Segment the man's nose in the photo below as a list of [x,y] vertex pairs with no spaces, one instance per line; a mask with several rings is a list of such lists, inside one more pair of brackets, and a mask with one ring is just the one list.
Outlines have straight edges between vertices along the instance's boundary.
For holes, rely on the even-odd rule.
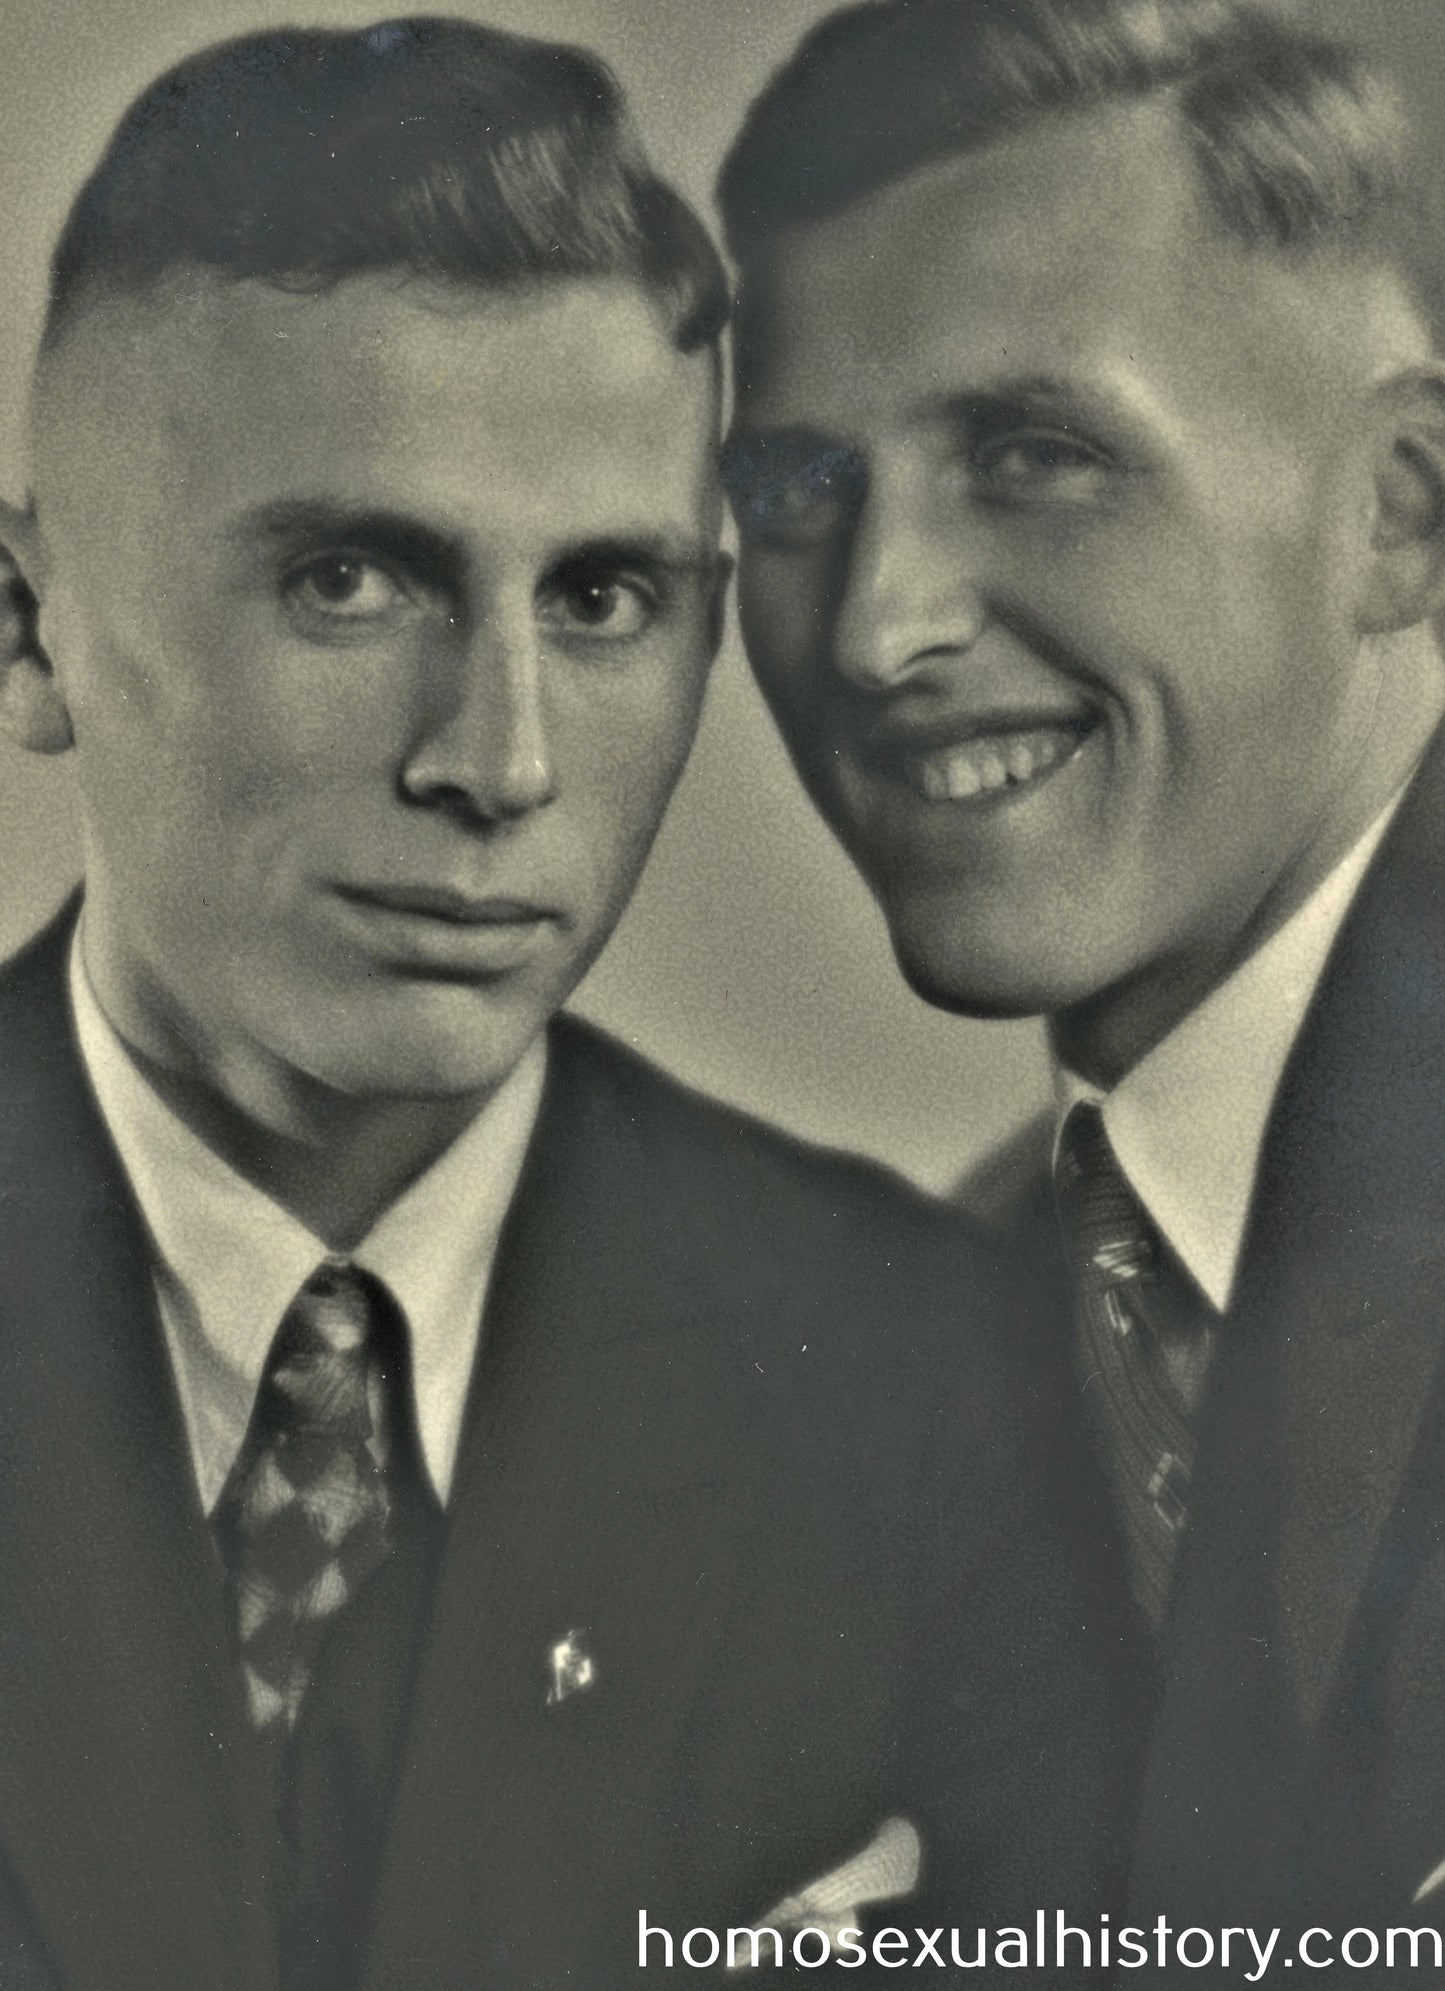
[[518,818],[551,802],[557,790],[547,711],[544,646],[529,602],[499,609],[478,618],[468,637],[449,646],[445,667],[428,680],[425,714],[402,768],[401,788],[408,801],[457,809],[478,820],[496,822]]
[[842,595],[833,629],[833,658],[840,673],[861,690],[879,692],[891,690],[937,659],[966,651],[980,638],[989,617],[979,578],[978,550],[965,521],[956,516],[939,517],[921,492],[874,486],[862,510],[850,545]]

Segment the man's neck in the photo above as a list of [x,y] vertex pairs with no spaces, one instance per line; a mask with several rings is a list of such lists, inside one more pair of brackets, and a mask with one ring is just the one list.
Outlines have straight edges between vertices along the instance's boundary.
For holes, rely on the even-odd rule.
[[1232,919],[1223,916],[1217,931],[1167,957],[1144,965],[1136,974],[1047,1019],[1051,1048],[1058,1063],[1105,1092],[1111,1089],[1289,921],[1338,867],[1408,783],[1441,724],[1445,700],[1433,635],[1421,630],[1422,660],[1434,659],[1434,668],[1413,677],[1403,670],[1397,683],[1404,696],[1383,701],[1371,765],[1358,773],[1352,805],[1335,824],[1312,839],[1303,855],[1284,870],[1257,903]]
[[295,1217],[333,1252],[350,1252],[368,1235],[380,1218],[468,1126],[485,1104],[484,1098],[468,1095],[440,1100],[354,1100],[314,1086],[304,1104],[294,1100],[284,1128],[248,1115],[216,1087],[161,1064],[130,1047],[137,1064],[167,1106],[231,1167]]
[[350,1252],[368,1235],[380,1218],[480,1114],[502,1085],[422,1097],[347,1093],[250,1044],[195,1043],[176,1007],[158,990],[150,1001],[136,994],[123,975],[107,974],[103,913],[87,898],[77,939],[84,985],[138,1070],[169,1110],[233,1170],[293,1216],[332,1251]]

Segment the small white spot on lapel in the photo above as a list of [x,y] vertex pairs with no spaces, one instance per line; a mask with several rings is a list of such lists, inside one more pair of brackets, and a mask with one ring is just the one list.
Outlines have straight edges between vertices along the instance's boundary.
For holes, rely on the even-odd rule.
[[590,1645],[589,1633],[584,1629],[573,1628],[552,1644],[547,1653],[549,1680],[545,1701],[548,1707],[556,1706],[575,1695],[590,1690],[596,1682],[596,1668]]

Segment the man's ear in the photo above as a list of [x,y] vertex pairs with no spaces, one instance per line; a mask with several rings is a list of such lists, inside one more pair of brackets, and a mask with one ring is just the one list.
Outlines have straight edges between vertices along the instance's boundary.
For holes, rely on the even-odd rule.
[[0,733],[30,753],[59,754],[74,744],[70,717],[39,635],[39,600],[40,546],[33,516],[0,502]]
[[1361,634],[1382,634],[1414,627],[1445,607],[1445,371],[1430,366],[1415,368],[1383,382],[1374,390],[1373,457],[1374,511],[1367,567],[1356,613],[1357,626]]

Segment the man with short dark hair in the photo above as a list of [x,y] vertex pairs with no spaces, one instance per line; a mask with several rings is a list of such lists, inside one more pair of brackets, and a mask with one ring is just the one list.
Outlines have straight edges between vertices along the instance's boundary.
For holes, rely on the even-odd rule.
[[936,1837],[898,1740],[933,1596],[973,1621],[949,1662],[980,1913],[1031,1902],[1036,1874],[1081,1876],[1104,1751],[1061,1552],[1018,1469],[1029,1413],[1003,1350],[1019,1297],[980,1238],[865,1167],[814,1153],[694,1097],[559,1010],[621,913],[689,747],[719,626],[718,355],[726,288],[706,232],[643,159],[607,72],[585,55],[460,23],[418,18],[345,33],[276,31],[203,52],[156,82],[127,114],[64,231],[34,390],[30,502],[1,512],[0,725],[26,751],[73,754],[84,842],[85,894],[0,979],[0,1981],[55,1991],[601,1990],[696,1960],[733,1925],[901,1913]]
[[1061,1106],[1015,1179],[1012,1216],[1043,1252],[1065,1246],[1076,1296],[1073,1347],[1044,1350],[1089,1442],[1080,1495],[1103,1519],[1159,1684],[1142,1787],[1130,1920],[1226,1924],[1438,1919],[1445,1910],[1445,1563],[1439,1552],[1445,1333],[1438,1267],[1445,1235],[1444,671],[1430,619],[1445,594],[1445,377],[1434,353],[1405,121],[1366,63],[1277,15],[1227,0],[880,0],[829,17],[754,105],[721,179],[727,233],[741,266],[737,420],[727,470],[741,529],[743,632],[802,779],[881,900],[902,972],[931,1001],[970,1015],[1048,1014]]

